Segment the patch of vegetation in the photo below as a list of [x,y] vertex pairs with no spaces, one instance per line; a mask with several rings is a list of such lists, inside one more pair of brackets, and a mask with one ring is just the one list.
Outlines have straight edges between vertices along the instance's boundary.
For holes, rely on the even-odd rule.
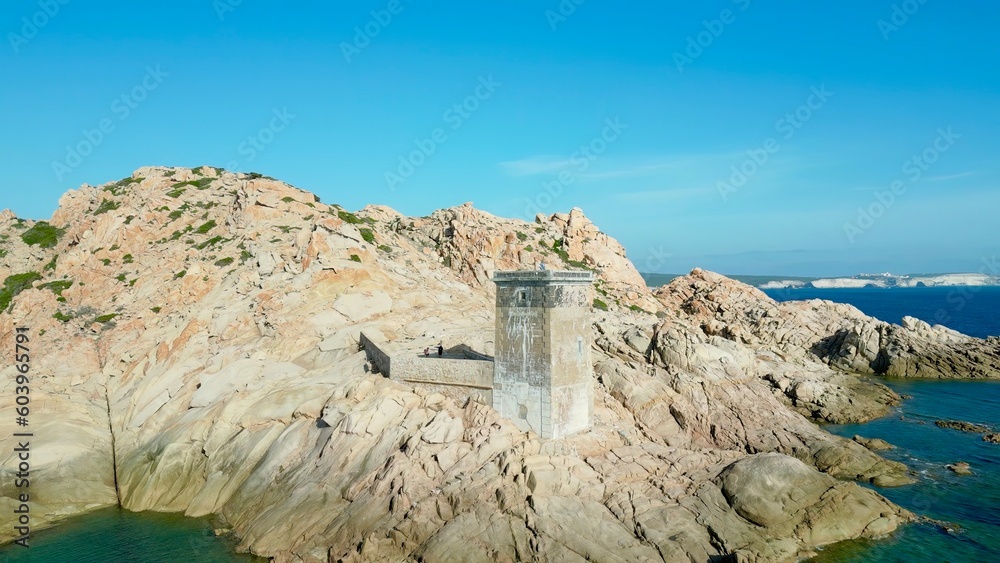
[[186,270],[182,270],[178,272],[173,276],[173,279],[178,279],[183,278],[186,274]]
[[189,224],[184,230],[180,231],[174,231],[170,236],[169,240],[176,240],[180,239],[180,237],[194,229]]
[[205,223],[198,227],[199,228],[194,231],[198,234],[206,234],[218,224],[214,220],[210,220]]
[[210,246],[213,246],[227,240],[220,236],[216,236],[195,246],[198,250],[202,250]]
[[58,255],[55,255],[43,268],[44,271],[54,271],[56,267],[58,258]]
[[527,245],[525,248],[526,251],[528,252],[532,252],[534,251],[532,245]]
[[143,177],[134,178],[130,177],[121,180],[111,185],[107,186],[102,190],[110,193],[115,196],[120,195],[130,184],[139,183],[145,178]]
[[103,324],[111,321],[119,315],[116,313],[112,313],[110,314],[106,314],[95,317],[94,322]]
[[280,225],[276,227],[284,234],[288,234],[292,228],[291,226],[284,225]]
[[186,190],[183,188],[176,188],[166,193],[169,197],[175,198],[179,198]]
[[290,203],[296,200],[294,198],[290,196],[287,196],[282,198],[282,201],[286,203]]
[[374,233],[371,229],[367,228],[360,228],[359,231],[363,239],[368,243],[374,243],[375,239]]
[[157,314],[162,310],[162,308],[158,306],[156,306],[149,309],[153,312]]
[[192,173],[196,174],[197,175],[202,176],[205,174],[202,172],[202,168],[200,165],[199,167],[193,168],[191,169]]
[[173,177],[176,173],[176,171],[174,170],[170,170],[164,173],[165,178],[166,177]]
[[65,233],[65,229],[55,227],[44,221],[39,221],[33,226],[21,235],[22,240],[30,246],[38,245],[42,248],[51,248],[57,245],[59,240]]
[[528,235],[520,231],[517,231],[516,234],[517,238],[521,241],[525,241],[529,238]]
[[541,227],[537,227],[536,229],[535,227],[535,232],[541,234],[539,233],[543,233],[547,230]]
[[128,284],[130,288],[131,287],[134,287],[138,280],[138,278],[137,278],[130,280]]
[[104,266],[110,266],[111,262],[111,259],[107,258],[105,258],[100,261],[102,262]]
[[75,283],[71,280],[58,280],[42,284],[37,287],[40,289],[49,289],[58,297],[62,297],[62,292],[71,287]]
[[392,248],[388,246],[383,244],[378,246],[378,249],[386,253],[391,253]]
[[0,258],[3,258],[7,256],[8,252],[6,249],[4,249],[0,248]]
[[350,260],[360,263],[362,262],[360,257],[358,255],[354,254],[353,253],[350,257]]
[[248,251],[244,249],[245,250],[241,250],[240,260],[240,264],[243,264],[252,257],[252,254]]
[[647,314],[652,314],[651,312],[644,309],[636,305],[630,305],[629,308],[632,311]]
[[340,219],[349,224],[361,224],[365,221],[358,217],[354,214],[343,210],[338,210],[337,215]]
[[118,209],[121,204],[111,199],[103,199],[97,209],[94,211],[93,215],[98,215],[114,210]]
[[226,267],[234,262],[234,258],[230,257],[226,257],[218,260],[214,263],[215,266],[220,267]]
[[4,280],[3,288],[0,288],[0,311],[6,310],[17,295],[26,289],[30,289],[35,282],[41,280],[42,276],[37,272],[26,272],[28,273],[17,274],[9,276]]
[[57,311],[52,317],[64,323],[68,322],[74,318],[72,315],[67,315],[61,312],[62,311]]
[[179,208],[178,209],[171,212],[168,216],[171,221],[178,219],[183,215],[184,211],[183,209]]
[[593,301],[593,307],[603,311],[607,311],[608,307],[607,303],[602,300],[596,297]]
[[126,277],[124,273],[122,273],[117,276],[116,277],[115,279],[122,283],[125,283],[126,281]]
[[130,215],[128,216],[127,216],[125,221],[125,225],[129,225],[135,217],[134,215]]
[[122,260],[124,265],[125,264],[132,264],[134,261],[134,257],[130,253],[124,255]]

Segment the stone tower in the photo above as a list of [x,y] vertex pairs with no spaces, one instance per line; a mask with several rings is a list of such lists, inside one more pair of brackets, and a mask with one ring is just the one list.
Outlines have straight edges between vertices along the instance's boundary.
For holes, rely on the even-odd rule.
[[583,271],[502,271],[495,272],[493,280],[496,285],[496,328],[493,391],[493,406],[503,416],[513,421],[523,430],[533,430],[543,438],[558,438],[589,428],[592,422],[593,408],[593,384],[591,350],[592,273]]

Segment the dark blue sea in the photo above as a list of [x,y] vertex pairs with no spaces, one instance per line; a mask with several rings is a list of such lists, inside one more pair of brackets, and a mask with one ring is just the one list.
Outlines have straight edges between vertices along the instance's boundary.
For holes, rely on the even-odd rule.
[[[887,385],[908,398],[889,416],[864,424],[824,426],[829,431],[849,438],[855,434],[883,439],[898,447],[882,455],[905,463],[917,473],[918,483],[905,487],[877,490],[892,501],[916,513],[941,521],[947,525],[917,524],[904,527],[886,540],[845,542],[826,548],[814,562],[1000,562],[1000,446],[982,441],[981,435],[936,427],[935,420],[952,419],[984,424],[1000,432],[1000,382],[901,380],[883,380]],[[1000,288],[955,287],[951,288],[835,289],[769,290],[765,293],[780,301],[817,298],[852,304],[867,314],[896,324],[907,315],[978,337],[1000,334]],[[970,463],[974,476],[959,476],[944,466],[959,461]]]

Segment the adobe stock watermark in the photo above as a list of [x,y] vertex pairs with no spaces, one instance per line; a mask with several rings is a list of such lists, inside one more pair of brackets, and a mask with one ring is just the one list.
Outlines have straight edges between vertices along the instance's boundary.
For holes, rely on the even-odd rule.
[[465,97],[462,101],[455,103],[442,114],[442,120],[450,127],[435,127],[426,138],[419,138],[414,140],[415,149],[407,154],[398,156],[398,164],[395,171],[388,170],[383,174],[387,186],[392,192],[413,175],[419,167],[423,166],[430,157],[437,152],[439,146],[449,139],[448,128],[452,132],[458,131],[481,107],[482,103],[490,99],[503,84],[494,80],[493,74],[478,77],[478,83],[472,94]]
[[877,26],[886,42],[890,39],[891,34],[898,31],[909,22],[911,17],[915,15],[928,0],[905,0],[902,2],[893,4],[891,13],[888,19],[881,19],[877,21]]
[[[95,128],[82,131],[82,139],[74,144],[66,146],[66,154],[62,160],[56,160],[52,162],[52,169],[58,181],[62,181],[64,177],[82,165],[84,159],[92,154],[117,127],[115,119],[111,117],[105,117],[99,121]],[[147,66],[145,75],[135,87],[114,99],[110,106],[110,112],[117,118],[117,122],[122,122],[129,118],[144,100],[161,85],[169,73],[164,72],[158,64],[155,68]]]
[[566,188],[574,183],[578,174],[582,174],[588,170],[593,162],[608,150],[609,146],[619,139],[624,131],[628,129],[629,125],[622,122],[620,116],[613,118],[607,118],[600,134],[595,137],[572,153],[568,161],[568,166],[559,172],[555,180],[542,182],[542,190],[533,198],[524,198],[526,206],[522,217],[525,221],[532,222],[538,213],[545,213],[545,209],[550,207],[556,199],[560,197]]
[[871,228],[895,203],[898,197],[906,193],[909,186],[919,181],[930,167],[938,161],[943,153],[947,152],[961,137],[949,127],[937,129],[937,135],[931,145],[919,153],[912,156],[904,162],[901,168],[901,173],[909,180],[898,179],[892,182],[887,189],[874,191],[874,200],[866,207],[858,207],[857,216],[853,221],[843,223],[843,229],[849,243],[853,244],[857,239]]
[[362,26],[354,26],[354,35],[351,42],[341,42],[340,47],[346,61],[349,65],[355,56],[360,55],[382,32],[387,27],[393,22],[395,16],[399,15],[405,9],[401,0],[389,0],[384,8],[370,11],[371,19]]
[[[684,52],[677,51],[673,52],[673,60],[678,72],[683,73],[686,66],[691,64],[713,45],[718,38],[723,34],[727,27],[736,21],[737,13],[733,9],[725,8],[719,14],[717,18],[710,20],[703,20],[702,25],[704,29],[696,34],[688,36]],[[746,10],[751,5],[751,0],[730,0],[741,12]]]
[[551,9],[546,10],[544,15],[552,31],[556,31],[559,25],[563,23],[576,13],[578,7],[584,4],[587,0],[561,0],[555,10]]
[[238,160],[229,161],[226,165],[226,169],[232,172],[238,172],[243,171],[243,166],[253,162],[261,152],[265,151],[268,146],[274,142],[280,132],[285,130],[296,117],[286,108],[274,108],[267,126],[263,127],[254,134],[249,136],[237,146],[237,152],[242,158]]
[[659,248],[649,247],[645,263],[645,272],[653,273],[658,271],[666,265],[669,259],[673,257],[673,254],[666,252],[665,248],[661,245]]
[[215,11],[219,21],[224,21],[227,15],[235,11],[239,6],[243,4],[244,0],[213,0],[212,6]]
[[19,54],[21,47],[26,45],[39,34],[41,30],[49,24],[61,11],[63,7],[69,4],[73,0],[39,0],[37,4],[39,9],[30,16],[22,17],[19,33],[9,32],[8,39],[14,53]]
[[[747,158],[740,163],[731,166],[731,173],[727,181],[718,181],[716,187],[724,202],[733,194],[737,192],[770,161],[772,155],[780,151],[782,145],[777,137],[769,137],[758,148],[746,150]],[[801,128],[815,116],[835,94],[827,90],[825,84],[818,87],[812,87],[810,94],[805,103],[776,121],[774,127],[775,131],[783,141],[791,140]]]

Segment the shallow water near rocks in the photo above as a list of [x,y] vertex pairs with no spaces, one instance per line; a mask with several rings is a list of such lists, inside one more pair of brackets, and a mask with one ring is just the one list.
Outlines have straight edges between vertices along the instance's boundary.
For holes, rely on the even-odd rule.
[[[823,426],[826,430],[848,438],[858,434],[868,438],[882,438],[898,448],[881,453],[886,458],[901,461],[917,473],[918,483],[905,487],[875,489],[892,501],[918,514],[947,523],[946,527],[924,524],[907,526],[886,540],[871,542],[848,542],[826,549],[814,562],[850,561],[1000,561],[1000,445],[984,442],[980,434],[936,427],[934,421],[941,419],[957,419],[982,423],[994,429],[1000,428],[1000,382],[936,381],[906,381],[890,380],[885,382],[898,393],[912,397],[889,416],[866,424]],[[961,476],[944,467],[959,460],[970,463],[973,475]]]
[[[947,525],[919,524],[905,526],[884,540],[852,541],[829,546],[811,561],[816,563],[912,561],[1000,561],[1000,445],[984,442],[980,434],[937,427],[934,422],[943,419],[981,423],[1000,432],[1000,381],[879,380],[908,398],[887,417],[864,424],[823,426],[828,431],[849,438],[855,435],[884,439],[898,448],[881,453],[884,457],[903,462],[917,473],[918,483],[906,487],[874,489],[896,503],[920,515],[938,520]],[[977,337],[1000,335],[1000,288],[909,288],[887,289],[781,290],[765,292],[779,301],[818,298],[853,304],[867,314],[898,324],[906,314]],[[957,475],[944,466],[960,461],[968,462],[974,474],[970,476]]]
[[170,562],[199,563],[257,563],[267,560],[236,553],[234,540],[214,536],[208,520],[204,518],[193,519],[174,514],[148,513],[133,513],[113,507],[71,518],[52,528],[32,533],[29,548],[13,545],[0,548],[0,563],[159,563]]

